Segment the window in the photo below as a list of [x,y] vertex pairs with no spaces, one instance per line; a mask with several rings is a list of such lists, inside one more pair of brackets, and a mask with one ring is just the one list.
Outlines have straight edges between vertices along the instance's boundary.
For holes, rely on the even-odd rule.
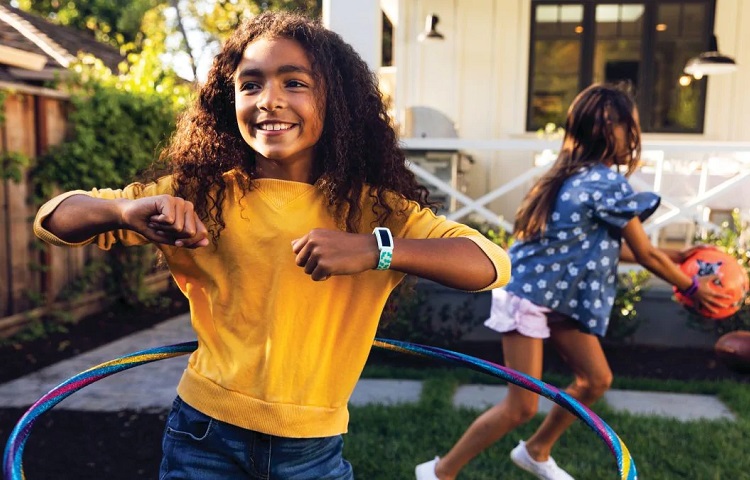
[[635,92],[643,130],[649,132],[702,133],[707,79],[689,77],[682,72],[688,59],[708,49],[712,29],[715,0],[652,0],[608,2],[591,0],[571,1],[532,0],[532,13],[527,130],[534,131],[544,127],[548,122],[563,126],[568,107],[577,93],[591,83],[629,81]]
[[393,25],[388,16],[382,11],[382,33],[381,56],[381,66],[393,66],[393,36],[394,32]]

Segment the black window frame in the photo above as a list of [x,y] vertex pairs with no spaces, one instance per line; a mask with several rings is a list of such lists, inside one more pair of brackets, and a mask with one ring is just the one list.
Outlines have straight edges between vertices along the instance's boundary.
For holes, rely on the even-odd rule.
[[[529,59],[527,81],[526,119],[525,128],[527,132],[536,131],[538,127],[532,126],[532,98],[534,81],[535,53],[534,42],[536,38],[536,18],[537,6],[544,5],[583,6],[583,14],[578,88],[579,92],[593,83],[594,49],[596,38],[596,27],[595,14],[597,5],[635,4],[644,6],[644,22],[641,43],[641,60],[644,65],[654,65],[654,50],[656,43],[656,31],[657,9],[659,5],[672,4],[705,4],[708,11],[705,25],[703,51],[708,50],[714,31],[716,0],[543,0],[531,0],[531,11],[529,45]],[[701,80],[703,102],[699,105],[696,129],[680,128],[663,128],[655,129],[651,127],[653,122],[651,109],[644,108],[642,103],[648,101],[654,89],[654,68],[640,68],[638,75],[639,91],[644,93],[636,95],[643,131],[649,133],[704,134],[708,76],[704,76]]]

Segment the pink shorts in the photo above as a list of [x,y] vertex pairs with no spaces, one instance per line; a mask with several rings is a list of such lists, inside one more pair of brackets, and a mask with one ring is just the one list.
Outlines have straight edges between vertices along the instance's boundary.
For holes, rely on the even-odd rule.
[[484,325],[491,329],[502,333],[512,331],[516,331],[525,336],[535,338],[545,339],[550,337],[550,330],[548,326],[548,314],[552,310],[535,304],[528,300],[510,293],[503,289],[493,289],[492,294],[492,299],[490,317],[485,321]]

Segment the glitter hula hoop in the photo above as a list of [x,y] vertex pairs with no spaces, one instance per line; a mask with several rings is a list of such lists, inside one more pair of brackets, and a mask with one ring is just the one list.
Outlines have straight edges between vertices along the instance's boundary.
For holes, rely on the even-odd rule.
[[[584,422],[603,440],[615,458],[620,480],[637,480],[637,472],[635,464],[626,446],[613,429],[587,407],[560,389],[515,370],[467,355],[440,348],[387,339],[376,338],[373,345],[378,348],[434,359],[470,368],[499,378],[545,397],[564,408]],[[194,341],[143,350],[122,356],[91,368],[70,378],[51,390],[34,403],[21,418],[12,431],[6,444],[3,459],[3,472],[5,480],[26,480],[22,460],[24,448],[34,424],[41,414],[49,410],[72,394],[90,384],[114,374],[148,363],[191,353],[198,347]]]

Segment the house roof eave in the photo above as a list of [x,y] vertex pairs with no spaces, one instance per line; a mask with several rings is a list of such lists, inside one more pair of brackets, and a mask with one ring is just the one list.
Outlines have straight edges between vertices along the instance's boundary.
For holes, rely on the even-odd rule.
[[0,45],[0,63],[13,67],[34,71],[41,71],[45,66],[47,62],[47,58],[45,56],[11,47],[3,45]]
[[49,37],[37,29],[30,23],[9,9],[0,5],[0,20],[8,24],[34,44],[61,66],[67,68],[75,58]]

